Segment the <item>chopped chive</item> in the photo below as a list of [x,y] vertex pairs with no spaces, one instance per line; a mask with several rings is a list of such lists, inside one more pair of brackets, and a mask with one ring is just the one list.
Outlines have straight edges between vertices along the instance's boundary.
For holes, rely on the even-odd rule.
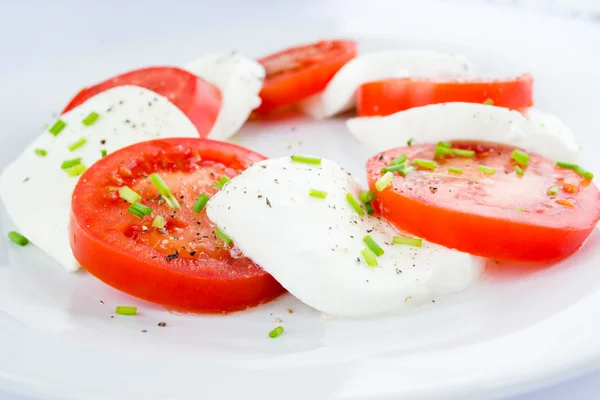
[[54,136],[56,136],[63,130],[66,125],[66,123],[60,119],[56,121],[49,130],[49,134],[50,133]]
[[377,191],[381,191],[383,190],[390,185],[393,180],[394,176],[392,172],[386,172],[383,176],[378,179],[375,184]]
[[324,199],[327,197],[327,192],[311,188],[309,191],[309,194],[310,196],[319,198]]
[[142,199],[142,196],[127,186],[124,186],[119,189],[119,193],[120,197],[132,204],[138,202]]
[[176,209],[181,208],[179,203],[169,188],[161,177],[157,173],[153,173],[148,177],[153,184],[157,189],[159,193],[167,203],[169,207]]
[[493,105],[494,103],[495,102],[491,99],[490,98],[486,99],[483,103],[485,105]]
[[422,239],[418,238],[411,238],[398,236],[394,236],[392,239],[393,244],[407,245],[411,246],[420,247],[422,246]]
[[214,181],[213,183],[213,187],[215,187],[219,189],[222,189],[226,183],[228,183],[230,180],[227,176],[223,175],[220,179],[219,181]]
[[192,211],[196,213],[200,213],[208,201],[209,200],[209,196],[203,193],[198,196],[198,197],[196,201],[192,207]]
[[494,175],[496,171],[494,168],[488,167],[483,165],[479,165],[478,170],[479,171],[488,175]]
[[47,151],[43,149],[39,149],[39,148],[34,150],[35,154],[39,155],[39,156],[43,157],[47,156]]
[[524,174],[524,172],[522,168],[516,165],[513,168],[516,172],[518,176],[523,176]]
[[20,246],[24,246],[28,244],[30,242],[29,241],[26,237],[15,231],[11,231],[8,233],[8,237],[11,241]]
[[268,334],[270,338],[276,338],[280,336],[284,333],[284,327],[282,326],[278,326],[268,333],[270,334]]
[[320,165],[322,160],[321,158],[306,156],[296,155],[292,155],[291,158],[292,161],[302,163]]
[[518,149],[514,149],[512,153],[512,159],[525,168],[528,164],[530,159],[530,156],[526,153]]
[[87,140],[84,138],[80,138],[79,140],[72,144],[68,146],[68,150],[72,152],[84,145],[86,144]]
[[370,190],[366,191],[361,191],[359,195],[359,200],[363,202],[364,203],[370,203],[375,200],[376,196],[376,194],[374,191]]
[[71,178],[72,177],[78,176],[84,173],[87,169],[85,165],[80,163],[73,166],[67,168],[63,168],[64,172],[68,174]]
[[372,215],[374,214],[374,210],[372,204],[370,203],[365,203],[365,208],[368,215]]
[[572,170],[576,173],[582,177],[587,180],[592,180],[594,176],[594,174],[575,164],[563,162],[557,162],[556,165],[558,167]]
[[361,253],[366,262],[368,266],[373,267],[379,266],[378,265],[376,257],[376,256],[371,249],[367,248],[364,248]]
[[348,202],[352,207],[360,216],[364,216],[364,212],[361,206],[360,205],[353,196],[349,193],[347,193],[346,196],[346,198]]
[[371,235],[366,235],[363,239],[363,241],[367,246],[376,256],[380,256],[384,254],[384,250],[369,236]]
[[128,212],[140,218],[147,216],[152,214],[152,208],[144,205],[138,202],[134,202],[128,209]]
[[227,245],[231,245],[233,242],[233,240],[220,230],[219,229],[215,229],[214,234],[215,232],[215,235],[222,239]]
[[448,170],[449,173],[458,174],[459,176],[463,172],[461,168],[453,167],[449,167]]
[[407,157],[405,154],[401,154],[393,160],[390,164],[390,166],[394,166],[395,165],[404,163],[407,159]]
[[525,211],[524,208],[516,208],[515,210],[518,212],[524,212]]
[[410,146],[412,146],[413,140],[415,139],[411,138],[407,141],[407,145]]
[[453,153],[458,156],[463,157],[474,157],[475,155],[475,151],[471,150],[457,149],[452,149]]
[[579,166],[576,164],[569,163],[557,161],[556,166],[562,168],[569,169],[573,170]]
[[87,126],[90,126],[98,119],[99,115],[99,114],[95,112],[92,112],[86,116],[82,121],[82,125],[83,124]]
[[548,189],[547,193],[549,196],[553,196],[557,194],[559,191],[561,186],[555,185]]
[[422,168],[429,169],[436,169],[438,166],[437,162],[428,160],[420,159],[414,159],[413,162],[416,165]]
[[441,146],[437,145],[435,149],[435,155],[444,157],[443,156],[455,154],[454,149],[448,148]]
[[116,314],[123,315],[129,315],[129,316],[138,314],[137,313],[137,307],[129,306],[116,306],[116,311],[115,309]]
[[107,156],[107,150],[105,149],[101,149],[101,157],[103,158]]
[[390,172],[394,172],[402,170],[406,168],[406,163],[402,163],[400,164],[392,165],[390,166],[381,168],[380,172],[383,173]]
[[63,162],[61,165],[61,169],[65,169],[81,164],[81,158],[74,158],[76,159],[67,160],[63,161]]
[[451,148],[452,146],[450,142],[446,141],[443,141],[439,142],[437,146],[445,148]]
[[405,177],[410,173],[416,170],[415,169],[413,166],[409,166],[405,168],[404,169],[399,171],[399,174],[404,177]]
[[165,218],[161,215],[157,215],[154,219],[152,223],[152,226],[158,229],[164,229],[165,225]]

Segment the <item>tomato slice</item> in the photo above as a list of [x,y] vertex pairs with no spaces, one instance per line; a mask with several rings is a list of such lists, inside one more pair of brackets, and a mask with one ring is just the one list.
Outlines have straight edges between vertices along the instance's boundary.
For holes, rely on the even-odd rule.
[[221,94],[218,88],[185,70],[173,67],[151,67],[136,70],[114,77],[90,87],[82,89],[69,103],[61,113],[65,113],[76,107],[95,95],[112,88],[119,86],[130,85],[139,86],[153,91],[165,97],[181,110],[190,120],[197,129],[200,137],[206,137],[210,131],[216,120],[222,103]]
[[266,70],[266,77],[260,95],[262,102],[256,112],[267,112],[280,106],[292,104],[323,90],[340,68],[357,55],[357,42],[350,40],[324,40],[317,43],[290,48],[265,57],[258,60]]
[[497,106],[513,109],[524,109],[533,105],[533,77],[529,74],[523,74],[515,79],[492,81],[450,81],[444,82],[420,79],[391,79],[367,83],[362,85],[357,92],[357,111],[360,116],[384,116],[411,108],[440,103],[455,102],[483,103],[489,99]]
[[[381,214],[399,228],[430,241],[465,252],[493,259],[536,262],[557,260],[565,257],[577,250],[591,233],[600,218],[600,195],[594,184],[570,170],[555,167],[555,162],[533,153],[522,177],[513,170],[516,163],[511,157],[514,148],[491,143],[453,142],[455,148],[474,150],[476,154],[473,158],[449,156],[437,160],[439,166],[433,170],[419,168],[403,177],[396,174],[391,185],[376,194]],[[419,159],[433,160],[435,145],[428,144],[393,149],[377,155],[367,161],[367,170],[370,187],[375,191],[375,182],[383,175],[381,169],[402,153],[410,160]],[[481,172],[479,165],[495,169],[494,175]],[[461,175],[448,172],[450,167],[463,169]],[[558,185],[558,193],[549,196],[548,189]]]
[[[100,160],[83,174],[74,190],[70,223],[70,242],[75,257],[83,268],[102,281],[124,292],[174,309],[205,312],[218,312],[240,310],[271,300],[285,291],[274,279],[240,252],[235,245],[230,246],[214,233],[216,228],[207,217],[204,209],[199,213],[193,212],[192,207],[201,192],[211,196],[219,190],[211,185],[224,175],[232,177],[264,157],[254,152],[235,145],[203,139],[183,139],[178,138],[142,142],[120,150]],[[118,189],[126,185],[142,196],[142,203],[152,208],[152,215],[139,218],[128,212],[129,204],[119,197]],[[181,204],[178,210],[168,208],[147,176],[156,172],[161,176]],[[153,218],[162,215],[166,222],[164,231],[152,226]]]

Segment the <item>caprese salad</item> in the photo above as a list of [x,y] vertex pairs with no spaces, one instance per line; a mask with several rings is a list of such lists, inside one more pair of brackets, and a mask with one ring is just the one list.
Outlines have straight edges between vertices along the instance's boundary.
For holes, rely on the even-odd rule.
[[[532,76],[526,73],[513,79],[492,81],[477,78],[464,56],[453,54],[389,51],[360,55],[353,40],[328,40],[284,50],[256,61],[236,53],[211,54],[182,67],[151,67],[129,72],[81,90],[52,124],[1,174],[0,195],[17,229],[8,235],[18,246],[32,242],[71,272],[81,266],[92,275],[123,292],[175,309],[202,312],[238,311],[270,301],[287,291],[309,306],[332,316],[359,316],[400,311],[466,288],[485,272],[486,259],[546,263],[566,258],[582,246],[600,219],[600,197],[591,172],[576,163],[580,150],[571,131],[556,117],[533,110]],[[312,154],[269,159],[249,149],[225,142],[254,114],[270,113],[292,106],[315,118],[328,118],[356,107],[358,117],[347,120],[348,133],[375,154],[366,162],[368,187],[364,187],[339,164]],[[134,314],[135,310],[122,306],[121,313]],[[269,335],[274,338],[284,331],[278,328]]]

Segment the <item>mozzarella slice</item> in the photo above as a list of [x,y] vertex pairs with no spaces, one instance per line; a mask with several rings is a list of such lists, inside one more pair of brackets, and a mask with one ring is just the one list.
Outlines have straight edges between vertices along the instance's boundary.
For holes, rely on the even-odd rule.
[[355,104],[355,92],[364,83],[385,79],[413,77],[418,78],[430,78],[451,79],[469,77],[470,67],[464,56],[457,54],[451,54],[431,52],[418,52],[384,51],[376,52],[355,58],[342,67],[328,84],[324,91],[309,98],[300,103],[300,107],[306,114],[319,119],[329,117],[353,108]]
[[361,117],[349,119],[346,123],[349,130],[359,141],[369,147],[374,153],[406,145],[407,141],[412,138],[414,144],[433,143],[440,141],[462,139],[502,143],[534,152],[551,159],[569,162],[577,161],[581,149],[576,143],[572,132],[555,117],[535,111],[527,118],[518,112],[504,108],[480,104],[458,102],[431,105],[414,108],[383,117]]
[[[482,259],[429,243],[424,243],[422,248],[392,244],[392,237],[399,234],[382,219],[366,216],[360,217],[344,197],[350,192],[356,199],[361,189],[358,183],[336,163],[326,160],[319,166],[291,162],[289,157],[267,160],[257,163],[233,179],[208,202],[207,211],[209,218],[232,238],[241,251],[268,272],[298,299],[320,311],[337,316],[356,316],[397,311],[464,289],[478,277],[482,270]],[[362,240],[365,235],[370,235],[386,253],[377,258],[379,267],[368,267],[360,253],[366,247]],[[311,188],[327,191],[326,199],[308,196]]]
[[237,133],[248,118],[253,110],[260,106],[261,102],[259,95],[265,75],[265,70],[263,66],[255,61],[234,52],[232,53],[207,55],[188,64],[185,68],[190,72],[211,83],[220,89],[222,97],[222,105],[216,121],[208,135],[210,139],[225,140]]
[[[46,131],[30,144],[20,156],[2,172],[0,179],[0,195],[19,232],[27,237],[42,250],[71,272],[79,267],[71,253],[67,231],[72,191],[79,177],[70,177],[60,168],[63,161],[80,157],[83,164],[89,167],[101,157],[101,150],[105,149],[109,153],[132,144],[152,139],[170,137],[197,137],[197,129],[180,110],[165,98],[149,90],[133,86],[121,86],[102,92],[59,118],[67,124],[57,137]],[[92,112],[99,113],[99,118],[90,126],[83,125],[82,120]],[[82,146],[71,152],[68,147],[82,138],[88,141]],[[47,150],[46,158],[35,155],[35,149]]]

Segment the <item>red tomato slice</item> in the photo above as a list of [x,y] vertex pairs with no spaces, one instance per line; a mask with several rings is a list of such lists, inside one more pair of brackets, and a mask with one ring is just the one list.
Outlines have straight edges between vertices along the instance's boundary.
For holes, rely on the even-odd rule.
[[[536,262],[557,260],[565,257],[577,250],[591,233],[600,218],[600,202],[598,190],[589,180],[585,180],[573,171],[555,167],[555,161],[533,154],[521,178],[514,169],[516,162],[511,158],[513,147],[487,143],[453,142],[454,147],[477,151],[474,158],[449,156],[437,161],[439,166],[435,170],[418,169],[404,177],[396,175],[391,185],[380,192],[376,192],[381,214],[396,226],[422,238],[451,248],[492,259]],[[434,145],[420,145],[390,150],[375,156],[367,162],[369,185],[374,191],[376,180],[382,176],[381,169],[397,156],[404,153],[412,162],[415,158],[434,160]],[[491,175],[479,171],[480,164],[495,169],[495,174]],[[559,188],[557,195],[548,195],[548,190],[556,184]],[[462,174],[453,174],[448,171],[449,167],[462,168]]]
[[266,76],[263,88],[260,93],[262,101],[261,105],[255,112],[267,112],[280,106],[292,104],[323,90],[340,68],[357,55],[357,42],[350,40],[326,40],[311,44],[290,48],[257,60],[266,68]]
[[118,86],[130,85],[139,86],[153,91],[167,98],[187,116],[197,129],[200,137],[206,137],[216,120],[222,103],[221,94],[218,88],[198,77],[182,69],[173,67],[152,67],[136,70],[114,77],[90,87],[82,89],[69,103],[61,113],[65,113],[99,93]]
[[[191,208],[201,193],[211,196],[218,191],[212,184],[224,175],[232,177],[265,157],[236,145],[201,139],[182,139],[178,138],[143,142],[120,150],[100,160],[83,174],[74,190],[70,223],[70,241],[75,258],[90,273],[107,284],[132,295],[175,309],[206,312],[216,312],[240,310],[271,300],[285,291],[272,277],[238,251],[235,245],[230,246],[214,233],[216,228],[208,219],[205,212],[195,213]],[[127,185],[142,196],[142,203],[152,208],[152,215],[140,219],[128,212],[129,204],[119,197],[118,189]],[[181,204],[181,209],[173,210],[166,205],[147,176],[155,171],[161,176]],[[153,218],[159,215],[165,218],[166,224],[163,231],[152,226]]]
[[529,74],[523,74],[515,79],[502,81],[453,81],[443,82],[419,79],[391,79],[367,83],[362,85],[357,92],[357,111],[360,116],[384,116],[415,107],[448,102],[484,103],[488,99],[492,101],[494,105],[514,109],[523,109],[533,105],[533,77]]

